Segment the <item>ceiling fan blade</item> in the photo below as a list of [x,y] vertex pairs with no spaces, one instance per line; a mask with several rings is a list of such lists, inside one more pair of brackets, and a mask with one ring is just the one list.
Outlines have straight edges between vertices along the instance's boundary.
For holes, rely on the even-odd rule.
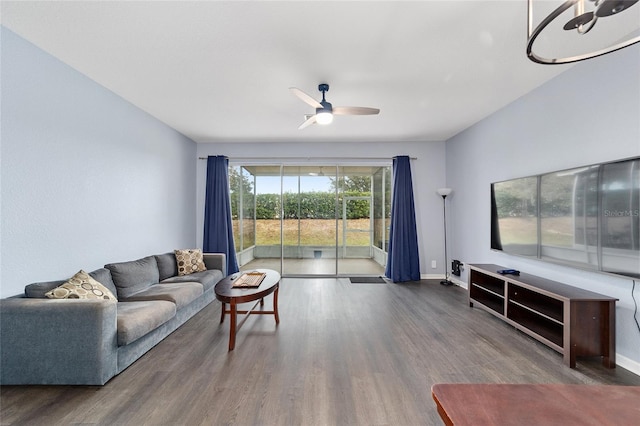
[[298,130],[301,130],[311,125],[316,123],[316,116],[315,114],[311,116],[298,127]]
[[381,111],[376,108],[362,107],[333,107],[333,115],[373,115],[377,114]]
[[295,95],[303,101],[311,106],[315,108],[321,108],[323,107],[321,103],[306,93],[299,89],[294,87],[290,87],[289,90]]

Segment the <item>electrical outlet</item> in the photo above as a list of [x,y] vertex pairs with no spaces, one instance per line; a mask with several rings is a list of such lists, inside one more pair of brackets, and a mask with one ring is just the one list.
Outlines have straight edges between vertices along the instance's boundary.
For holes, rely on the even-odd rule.
[[434,269],[437,267],[436,260],[432,260],[431,263],[431,268]]

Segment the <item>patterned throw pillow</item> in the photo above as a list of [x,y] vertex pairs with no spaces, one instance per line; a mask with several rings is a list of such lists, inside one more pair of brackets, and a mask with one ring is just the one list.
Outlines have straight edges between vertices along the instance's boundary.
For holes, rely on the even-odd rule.
[[46,293],[45,296],[52,299],[96,299],[113,300],[117,301],[117,299],[110,290],[90,276],[89,274],[81,270],[63,284]]
[[179,276],[188,275],[196,272],[205,271],[206,267],[204,263],[202,251],[199,249],[186,249],[182,250],[174,250],[176,258]]

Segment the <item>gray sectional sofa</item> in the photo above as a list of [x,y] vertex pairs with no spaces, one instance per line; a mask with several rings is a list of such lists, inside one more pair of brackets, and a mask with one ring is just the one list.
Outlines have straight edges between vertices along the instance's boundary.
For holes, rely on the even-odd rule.
[[174,253],[165,253],[128,262],[112,263],[88,274],[118,296],[118,301],[93,299],[47,299],[44,294],[67,280],[34,283],[25,287],[25,294],[0,300],[0,384],[51,384],[102,385],[129,366],[145,353],[215,299],[214,285],[226,275],[226,258],[224,254],[204,253],[205,271],[179,276]]

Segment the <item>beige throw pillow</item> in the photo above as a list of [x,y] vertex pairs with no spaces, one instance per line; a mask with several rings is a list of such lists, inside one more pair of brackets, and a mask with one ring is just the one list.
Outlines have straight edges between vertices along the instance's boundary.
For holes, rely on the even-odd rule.
[[117,299],[110,290],[90,276],[89,274],[81,270],[62,285],[46,293],[45,296],[52,299],[100,299],[117,301]]
[[176,258],[179,276],[188,275],[196,272],[205,271],[206,269],[203,258],[203,252],[199,249],[186,249],[182,250],[175,250],[175,254]]

